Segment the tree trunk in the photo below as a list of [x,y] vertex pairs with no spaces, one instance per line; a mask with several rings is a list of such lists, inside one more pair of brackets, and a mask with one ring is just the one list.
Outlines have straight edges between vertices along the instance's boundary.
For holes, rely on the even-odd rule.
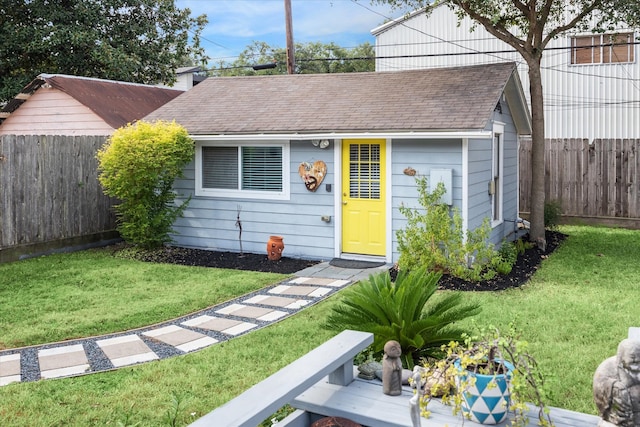
[[539,246],[544,249],[546,245],[545,236],[544,214],[545,194],[545,147],[546,143],[545,136],[544,108],[543,103],[543,92],[540,65],[541,54],[539,57],[528,59],[531,107],[532,121],[532,137],[531,168],[532,172],[530,198],[530,232],[529,236],[530,240]]

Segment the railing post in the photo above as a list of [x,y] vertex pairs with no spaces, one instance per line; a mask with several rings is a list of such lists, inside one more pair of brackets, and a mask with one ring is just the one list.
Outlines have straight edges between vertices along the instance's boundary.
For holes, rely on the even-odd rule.
[[328,383],[341,386],[346,386],[351,383],[354,379],[353,370],[353,358],[346,363],[328,375]]

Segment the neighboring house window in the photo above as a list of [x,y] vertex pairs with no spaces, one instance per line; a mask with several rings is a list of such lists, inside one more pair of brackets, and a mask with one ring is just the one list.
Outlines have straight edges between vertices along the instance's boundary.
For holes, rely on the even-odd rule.
[[618,63],[627,63],[634,62],[634,40],[633,33],[621,33],[619,34],[599,34],[584,36],[576,36],[571,38],[571,64],[595,64]]
[[289,199],[289,142],[269,142],[265,143],[251,142],[224,142],[216,143],[203,141],[198,143],[196,153],[196,196],[251,198]]
[[495,225],[502,221],[503,185],[503,140],[504,126],[495,124],[494,127],[494,134],[492,146],[492,181],[490,182],[490,186],[492,213],[492,223]]

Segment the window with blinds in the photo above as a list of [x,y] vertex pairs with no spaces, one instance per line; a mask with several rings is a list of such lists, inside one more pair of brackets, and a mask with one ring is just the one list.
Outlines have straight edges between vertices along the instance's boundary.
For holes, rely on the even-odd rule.
[[354,144],[350,146],[349,160],[350,186],[350,197],[364,199],[381,199],[380,188],[381,184],[380,179],[380,144]]
[[229,143],[223,146],[201,143],[196,158],[196,194],[205,196],[270,198],[268,197],[284,198],[288,197],[287,187],[288,161],[288,143],[272,144]]
[[242,172],[241,189],[246,190],[273,191],[281,192],[283,187],[282,176],[282,147],[240,147],[242,154],[242,162],[241,166]]
[[202,147],[202,185],[204,188],[221,189],[239,189],[238,170],[238,147]]
[[627,63],[634,62],[634,53],[635,47],[634,42],[633,33],[622,33],[618,34],[599,34],[584,36],[571,37],[571,64],[595,64],[618,63]]

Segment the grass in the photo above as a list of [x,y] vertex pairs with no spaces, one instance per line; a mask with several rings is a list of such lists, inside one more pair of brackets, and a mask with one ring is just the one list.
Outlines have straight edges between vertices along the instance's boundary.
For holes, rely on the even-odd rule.
[[2,306],[0,313],[0,349],[32,345],[104,334],[150,325],[209,307],[281,280],[283,275],[148,263],[114,257],[110,249],[102,249],[65,254],[59,254],[0,265],[0,299]]
[[[36,426],[137,425],[142,426],[185,425],[227,401],[328,339],[334,334],[321,327],[329,310],[341,298],[339,293],[325,301],[271,326],[188,355],[89,376],[0,386],[0,418],[3,426]],[[637,307],[640,296],[640,231],[573,226],[561,228],[571,236],[542,266],[529,284],[521,288],[497,293],[467,293],[465,297],[483,304],[483,312],[475,318],[479,324],[504,326],[513,320],[529,341],[534,354],[550,377],[550,405],[595,414],[591,389],[592,376],[599,363],[615,353],[619,341],[626,337],[628,326],[638,326]],[[184,267],[192,273],[185,273],[185,279],[203,274],[200,269]],[[40,273],[46,277],[55,271],[45,263]],[[2,305],[12,297],[3,287]],[[46,293],[47,280],[42,279],[41,292]],[[31,286],[26,279],[12,282]],[[65,265],[64,255],[58,262]],[[110,259],[118,266],[121,261]],[[0,277],[6,276],[0,267]],[[188,286],[182,292],[190,293]]]
[[319,328],[328,308],[335,302],[333,298],[274,325],[188,355],[110,372],[71,378],[10,385],[0,388],[0,417],[3,427],[28,425],[32,427],[59,426],[119,425],[162,426],[170,425],[166,419],[167,411],[173,411],[173,396],[181,396],[182,405],[176,418],[177,425],[185,425],[234,397],[331,337],[331,333]]
[[504,326],[513,320],[530,344],[532,351],[548,376],[549,389],[552,393],[550,400],[551,405],[588,413],[596,413],[593,403],[592,386],[593,375],[598,365],[605,359],[615,354],[619,342],[627,336],[629,326],[640,326],[637,305],[640,299],[640,231],[576,226],[568,226],[560,229],[571,237],[548,259],[525,287],[500,293],[470,294],[470,299],[482,303],[485,309],[475,319],[478,324]]

